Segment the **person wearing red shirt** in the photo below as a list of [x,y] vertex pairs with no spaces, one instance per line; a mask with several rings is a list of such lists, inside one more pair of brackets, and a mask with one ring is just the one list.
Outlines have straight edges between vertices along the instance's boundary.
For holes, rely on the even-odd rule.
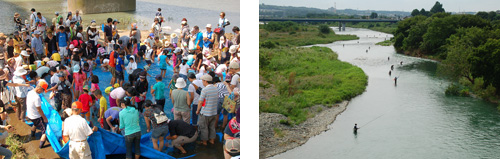
[[82,111],[81,110],[81,115],[86,118],[87,121],[90,121],[90,113],[89,113],[91,102],[92,104],[92,99],[90,95],[88,93],[88,86],[84,86],[83,91],[84,89],[84,93],[80,95],[79,99],[77,100],[79,101],[83,104]]
[[116,77],[115,69],[116,65],[116,60],[115,55],[119,55],[118,54],[120,51],[120,47],[117,47],[115,44],[115,48],[114,46],[115,51],[112,51],[110,54],[109,59],[110,73],[112,74],[112,78],[110,82],[110,85],[113,85],[115,83]]

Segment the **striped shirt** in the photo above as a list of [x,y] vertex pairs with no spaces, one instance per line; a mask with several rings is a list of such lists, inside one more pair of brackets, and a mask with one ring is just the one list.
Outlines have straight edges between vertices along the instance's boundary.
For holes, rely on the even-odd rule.
[[217,87],[219,95],[218,97],[220,98],[224,98],[224,97],[229,95],[229,93],[225,84],[221,82],[219,82],[218,84],[217,82]]
[[210,84],[211,85],[207,85],[201,92],[199,99],[200,102],[206,101],[205,107],[202,107],[202,108],[200,112],[202,114],[205,116],[213,116],[217,114],[218,96],[218,91],[216,87],[214,85]]

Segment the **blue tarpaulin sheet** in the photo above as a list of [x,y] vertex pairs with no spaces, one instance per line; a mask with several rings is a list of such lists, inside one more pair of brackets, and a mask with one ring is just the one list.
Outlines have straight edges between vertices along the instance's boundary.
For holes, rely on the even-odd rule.
[[[105,159],[106,155],[117,154],[126,154],[125,140],[122,135],[110,132],[100,128],[95,132],[88,138],[88,140],[92,154],[92,158],[97,159]],[[65,158],[69,158],[69,144],[61,145],[60,141],[62,133],[61,132],[62,122],[60,117],[56,110],[54,110],[47,100],[41,95],[40,95],[42,102],[42,109],[44,113],[48,118],[49,123],[47,125],[46,135],[51,145],[54,150],[60,157]],[[175,158],[165,153],[155,150],[152,146],[150,133],[148,133],[141,136],[141,156],[153,159],[175,159]],[[166,148],[170,151],[174,148]],[[193,156],[183,157],[188,158]]]

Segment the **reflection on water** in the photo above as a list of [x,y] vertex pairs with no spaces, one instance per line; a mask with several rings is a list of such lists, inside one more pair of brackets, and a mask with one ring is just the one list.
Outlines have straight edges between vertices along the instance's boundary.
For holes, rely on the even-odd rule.
[[[222,10],[226,12],[226,18],[231,22],[230,29],[234,26],[240,26],[240,14],[239,10],[240,2],[237,0],[207,1],[209,0],[192,0],[188,1],[182,0],[136,0],[136,11],[128,12],[105,13],[95,14],[82,14],[83,25],[87,27],[92,19],[96,20],[98,25],[105,23],[107,18],[111,17],[120,21],[119,29],[129,29],[132,22],[137,22],[139,29],[144,30],[150,29],[152,23],[158,8],[162,8],[162,13],[166,22],[161,26],[171,26],[172,30],[169,33],[180,27],[180,22],[182,18],[187,18],[188,24],[192,27],[196,25],[203,29],[206,24],[211,24],[214,28],[218,22],[219,14]],[[42,13],[47,20],[49,26],[56,11],[62,14],[65,19],[67,15],[67,1],[63,0],[38,0],[34,1],[20,0],[0,0],[0,19],[3,23],[0,27],[0,32],[11,33],[14,29],[13,15],[16,12],[20,13],[23,20],[29,18],[31,7]]]
[[[362,29],[347,28],[345,32],[337,32],[337,34],[356,34],[360,40],[337,42],[330,44],[318,45],[328,47],[337,52],[340,60],[349,62],[362,68],[369,78],[368,85],[365,93],[353,99],[345,111],[337,117],[330,130],[311,138],[306,144],[274,157],[279,159],[294,158],[416,158],[498,158],[500,138],[500,114],[494,105],[481,100],[467,97],[453,97],[444,95],[444,90],[449,82],[436,76],[437,62],[396,54],[393,47],[373,45],[393,35]],[[356,135],[352,133],[352,125],[357,122],[361,127]],[[393,77],[399,76],[397,87],[394,87]],[[388,73],[391,65],[395,67],[391,77]],[[399,65],[402,60],[404,65]]]

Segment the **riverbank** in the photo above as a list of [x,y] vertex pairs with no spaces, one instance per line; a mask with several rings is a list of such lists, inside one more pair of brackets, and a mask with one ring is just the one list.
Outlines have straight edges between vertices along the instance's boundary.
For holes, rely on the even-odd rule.
[[368,22],[363,22],[355,23],[355,24],[352,22],[346,24],[346,27],[357,28],[363,28],[381,32],[389,34],[393,34],[396,30],[398,25],[396,24],[398,23],[380,22],[376,23]]
[[260,30],[259,71],[259,109],[259,138],[260,158],[267,158],[288,151],[305,143],[312,137],[328,130],[327,126],[335,121],[336,116],[344,111],[350,99],[364,92],[367,84],[367,77],[361,68],[339,60],[337,54],[327,47],[299,47],[305,45],[330,43],[335,41],[359,39],[353,35],[338,35],[333,32],[327,33],[319,32],[318,26],[309,25],[301,26],[296,26],[292,23],[286,22],[288,26],[283,28],[297,28],[293,30],[277,31]]
[[345,110],[349,102],[348,101],[344,101],[337,104],[325,106],[326,105],[318,105],[308,108],[312,111],[319,112],[315,117],[307,119],[306,121],[298,125],[293,126],[282,124],[279,122],[288,118],[282,114],[272,113],[260,113],[259,118],[259,154],[260,158],[268,158],[299,146],[307,142],[309,138],[317,135],[329,129],[327,126],[334,122],[337,116]]

